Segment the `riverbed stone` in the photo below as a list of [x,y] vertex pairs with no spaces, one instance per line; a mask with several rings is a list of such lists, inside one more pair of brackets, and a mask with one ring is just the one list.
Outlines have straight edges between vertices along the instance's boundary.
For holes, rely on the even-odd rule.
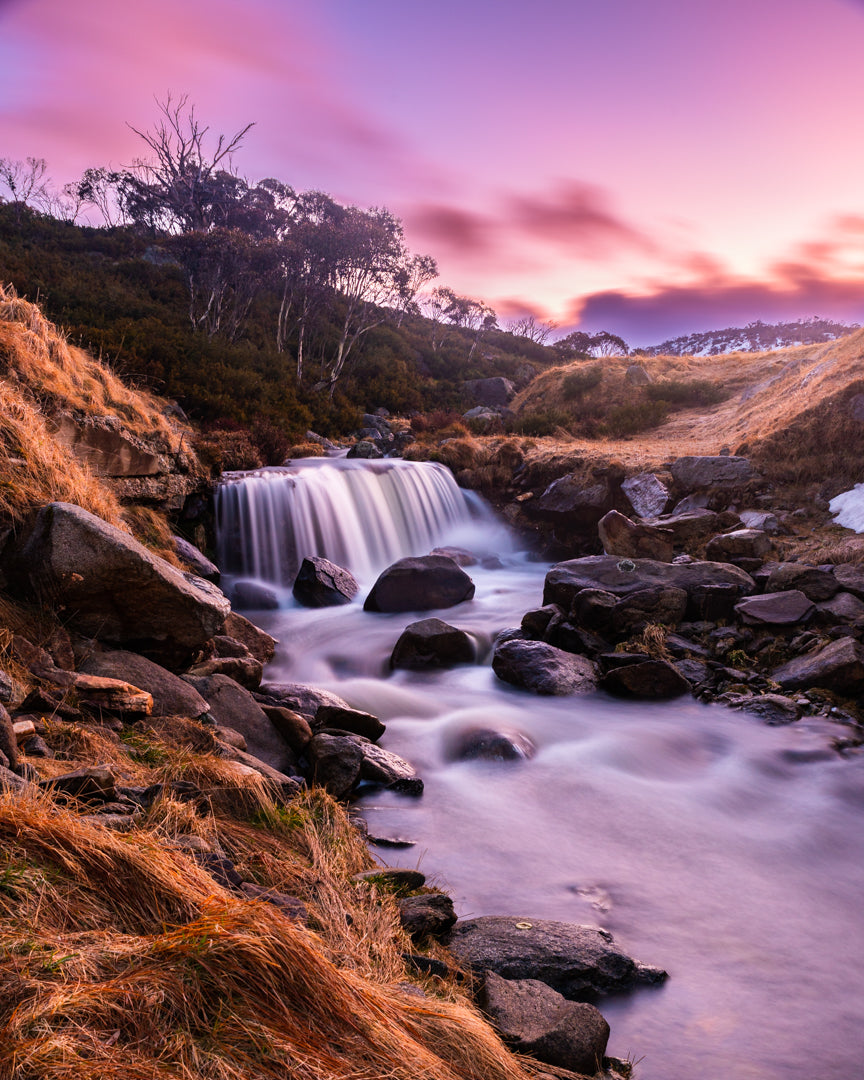
[[830,643],[815,653],[806,654],[795,658],[772,672],[771,677],[784,691],[817,687],[848,695],[857,695],[864,692],[864,647],[852,637],[842,637]]
[[626,664],[612,669],[604,676],[601,686],[608,691],[616,695],[644,700],[655,700],[669,699],[690,693],[690,684],[685,676],[670,662],[662,659],[649,659],[635,664]]
[[93,675],[125,680],[153,696],[153,716],[185,716],[195,719],[207,713],[210,707],[204,697],[190,684],[159,665],[140,655],[126,650],[100,650],[89,652],[79,664],[79,670]]
[[835,565],[832,572],[840,587],[860,599],[864,599],[864,565],[844,563]]
[[527,760],[534,756],[536,749],[529,737],[520,732],[499,730],[494,728],[470,728],[449,736],[446,741],[446,755],[451,760],[460,761],[480,759],[484,760],[501,761]]
[[257,581],[242,579],[232,583],[229,595],[233,605],[248,610],[277,610],[279,606],[279,597],[273,589]]
[[473,598],[476,587],[470,577],[449,556],[430,556],[400,559],[384,571],[377,579],[364,604],[364,610],[375,612],[398,612],[430,610],[450,607]]
[[657,984],[667,977],[666,971],[641,964],[621,951],[608,931],[592,926],[508,916],[485,916],[457,922],[451,933],[449,947],[459,961],[476,973],[491,971],[505,979],[538,979],[573,1001],[593,995],[627,990],[643,984]]
[[326,728],[334,728],[348,733],[362,736],[373,742],[377,741],[386,731],[386,727],[376,716],[362,711],[339,707],[334,705],[322,704],[317,709],[314,720],[313,729],[317,731]]
[[307,755],[311,766],[313,782],[323,787],[336,799],[346,799],[360,778],[360,771],[363,760],[363,753],[359,744],[350,738],[319,733],[310,740],[307,749]]
[[647,558],[670,563],[674,555],[673,535],[671,531],[644,524],[637,524],[616,510],[609,510],[598,523],[599,537],[606,554],[632,558]]
[[610,1032],[609,1025],[595,1006],[588,1003],[570,1001],[538,979],[506,980],[492,972],[487,972],[478,1003],[501,1034],[504,1040],[514,1051],[531,1056],[545,1063],[592,1076],[601,1070]]
[[802,708],[795,700],[787,696],[773,693],[757,695],[725,695],[723,701],[730,706],[755,716],[762,720],[765,724],[773,726],[789,724],[799,719],[802,714]]
[[492,666],[497,677],[503,681],[538,694],[560,696],[589,692],[595,689],[597,675],[595,666],[587,657],[567,652],[544,642],[516,639],[497,644],[493,653]]
[[616,636],[627,635],[649,623],[661,624],[670,628],[676,626],[684,618],[688,601],[686,590],[672,585],[653,585],[632,592],[618,599],[608,614],[608,631]]
[[261,682],[263,671],[263,665],[252,656],[244,657],[215,657],[205,660],[189,669],[188,674],[199,676],[207,676],[217,674],[225,675],[250,691],[257,690]]
[[756,478],[757,474],[747,458],[731,455],[703,456],[690,455],[680,457],[671,464],[672,475],[680,490],[686,493],[722,486],[735,486],[745,484]]
[[467,633],[437,618],[431,618],[409,624],[397,640],[390,657],[390,667],[417,670],[433,668],[444,668],[459,664],[474,663],[476,659],[475,643]]
[[172,539],[177,556],[187,565],[191,572],[202,578],[218,585],[221,576],[220,569],[210,560],[193,544],[184,538],[174,535]]
[[833,573],[816,567],[798,563],[779,563],[771,571],[765,584],[765,593],[773,593],[788,590],[798,590],[815,603],[829,600],[839,591],[840,583]]
[[17,551],[18,582],[25,592],[53,603],[62,603],[70,626],[100,640],[125,644],[133,642],[159,642],[183,651],[199,648],[212,636],[222,632],[231,605],[214,584],[177,569],[124,532],[78,506],[57,501],[42,508],[22,547]]
[[337,695],[322,689],[295,683],[269,683],[263,685],[255,695],[255,700],[262,704],[287,708],[300,714],[308,720],[314,720],[320,707],[329,706],[350,711],[351,707],[346,701]]
[[641,518],[654,518],[663,514],[669,502],[670,496],[669,490],[657,476],[651,473],[642,473],[628,478],[622,482],[621,487],[631,505],[635,514]]
[[815,623],[821,626],[832,627],[842,624],[854,623],[858,625],[864,625],[864,602],[849,592],[843,591],[835,594],[831,599],[816,604]]
[[731,564],[697,560],[687,563],[666,563],[644,559],[630,560],[605,555],[585,557],[558,563],[548,571],[545,579],[543,604],[556,603],[562,610],[569,611],[577,594],[584,589],[599,589],[621,597],[652,586],[660,585],[683,589],[690,597],[696,590],[707,585],[730,585],[735,587],[741,596],[753,593],[755,585],[749,574]]
[[788,591],[769,593],[747,597],[736,604],[735,611],[741,620],[747,624],[774,625],[793,625],[808,621],[814,613],[815,607],[811,600],[802,592],[795,588]]
[[360,587],[353,575],[347,570],[322,557],[316,556],[307,556],[302,562],[293,585],[293,594],[296,600],[305,607],[316,608],[342,605],[351,603],[359,592]]

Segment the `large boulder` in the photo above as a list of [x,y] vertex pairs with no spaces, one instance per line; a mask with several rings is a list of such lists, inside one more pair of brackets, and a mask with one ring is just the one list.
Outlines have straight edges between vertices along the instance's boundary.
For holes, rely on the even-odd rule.
[[592,1076],[601,1070],[610,1032],[609,1025],[596,1007],[588,1003],[570,1001],[540,980],[506,980],[490,971],[486,976],[480,996],[481,1007],[513,1050],[561,1068]]
[[465,390],[479,405],[492,407],[501,406],[506,406],[515,394],[515,385],[509,380],[502,377],[493,377],[484,379],[469,380],[464,383]]
[[108,477],[135,477],[160,475],[170,471],[170,463],[166,457],[155,453],[146,444],[120,429],[120,424],[116,417],[93,417],[87,422],[79,422],[67,413],[59,413],[52,421],[54,439],[72,452],[79,461],[94,475]]
[[698,491],[711,488],[744,485],[758,476],[749,460],[743,457],[717,455],[719,456],[682,456],[672,463],[671,470],[674,479],[679,488],[685,492]]
[[418,557],[401,559],[382,572],[376,581],[364,604],[364,610],[376,612],[397,612],[430,610],[450,607],[474,597],[475,587],[471,579],[450,557],[429,555]]
[[763,531],[752,529],[740,529],[715,536],[707,543],[705,553],[707,559],[718,562],[728,562],[755,570],[772,551],[773,545],[771,540]]
[[864,693],[864,647],[852,637],[842,637],[830,643],[815,653],[799,656],[771,672],[771,677],[783,690],[794,690],[816,687],[851,696]]
[[400,636],[393,649],[390,660],[390,667],[414,670],[448,667],[459,664],[472,663],[476,660],[475,643],[467,633],[439,619],[431,618],[409,624]]
[[670,531],[644,524],[637,524],[616,510],[610,510],[598,523],[599,536],[606,554],[632,558],[647,558],[670,563],[674,555],[674,536]]
[[815,603],[829,600],[840,590],[840,583],[834,573],[804,564],[794,563],[780,563],[772,569],[765,586],[765,593],[781,592],[785,590],[798,590]]
[[274,725],[250,692],[225,675],[215,674],[206,677],[184,676],[185,680],[207,701],[210,713],[218,726],[233,729],[244,737],[249,753],[273,768],[282,772],[290,773],[297,767],[294,755]]
[[189,683],[139,654],[123,650],[110,651],[94,651],[85,656],[79,666],[81,672],[113,679],[124,680],[147,692],[153,697],[153,716],[182,716],[196,719],[209,711],[208,702]]
[[648,623],[661,624],[670,628],[676,626],[684,617],[688,601],[687,592],[681,588],[669,585],[655,585],[630,593],[619,599],[608,612],[607,631],[616,636],[627,635],[642,628]]
[[571,474],[554,481],[546,489],[540,497],[527,506],[533,516],[558,523],[581,532],[589,532],[595,528],[602,517],[613,507],[614,496],[606,482],[587,484],[577,474]]
[[351,707],[344,699],[328,691],[303,684],[289,683],[263,685],[259,692],[255,694],[255,699],[260,703],[271,706],[287,708],[298,713],[309,720],[315,720],[318,710],[323,706],[330,706],[337,709],[351,711]]
[[265,665],[274,658],[277,641],[243,616],[233,611],[227,615],[225,622],[225,635],[241,643],[255,659]]
[[717,532],[719,515],[715,512],[706,508],[697,507],[683,512],[651,519],[644,522],[672,533],[675,545],[686,546],[698,543]]
[[357,596],[360,587],[350,571],[339,566],[322,557],[312,556],[303,559],[293,585],[293,595],[301,605],[312,608],[349,604]]
[[631,560],[605,555],[584,557],[556,564],[546,574],[543,605],[556,604],[564,611],[569,611],[576,595],[584,589],[599,589],[622,597],[646,588],[659,585],[683,589],[687,593],[689,602],[701,587],[713,585],[731,585],[737,590],[739,596],[747,595],[755,591],[755,583],[748,573],[730,564],[701,561],[686,563],[666,563],[644,559]]
[[157,556],[127,534],[78,506],[57,502],[43,507],[22,547],[18,550],[16,579],[25,591],[55,604],[62,604],[69,624],[86,635],[117,643],[159,643],[185,651],[200,648],[211,636],[221,633],[231,606],[218,588],[198,577],[183,572]]
[[559,696],[590,692],[596,688],[596,668],[587,657],[567,652],[544,642],[515,639],[498,643],[493,654],[492,667],[497,677],[503,681],[538,694]]
[[621,483],[621,489],[629,501],[635,514],[641,518],[653,518],[663,514],[670,500],[669,490],[657,476],[651,473],[642,473],[628,478]]
[[456,958],[475,973],[491,971],[505,979],[538,979],[569,999],[578,1000],[592,995],[627,990],[641,984],[656,984],[667,978],[666,971],[641,964],[621,951],[608,931],[592,926],[501,916],[485,916],[458,922],[451,933],[449,945]]

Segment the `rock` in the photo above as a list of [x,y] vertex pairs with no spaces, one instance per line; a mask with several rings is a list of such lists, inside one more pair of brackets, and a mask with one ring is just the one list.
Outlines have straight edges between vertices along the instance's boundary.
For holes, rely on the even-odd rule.
[[843,637],[829,643],[817,652],[797,657],[773,671],[770,676],[783,690],[793,690],[817,687],[850,696],[860,695],[864,689],[864,648],[853,638]]
[[98,711],[104,710],[122,715],[135,714],[142,716],[150,715],[153,710],[153,699],[150,693],[122,680],[90,674],[80,674],[73,676],[78,706]]
[[732,695],[724,697],[725,703],[734,708],[739,709],[757,717],[769,725],[784,725],[797,721],[801,715],[801,707],[791,698],[777,694],[770,693],[756,696],[744,695]]
[[313,734],[312,729],[308,721],[298,713],[284,707],[262,704],[261,708],[293,753],[298,757],[304,754]]
[[459,732],[447,739],[446,752],[448,759],[456,761],[473,760],[477,759],[499,761],[527,760],[534,756],[536,748],[529,738],[520,732],[506,732],[495,729],[479,728],[473,728]]
[[274,906],[290,919],[305,924],[309,923],[309,913],[306,905],[301,899],[276,890],[267,888],[252,882],[243,881],[240,886],[240,890],[251,900],[266,902]]
[[116,797],[114,776],[110,769],[105,766],[88,766],[52,778],[40,781],[39,787],[73,798],[91,801],[114,802]]
[[833,574],[840,587],[860,599],[864,600],[864,566],[853,564],[838,564],[833,567]]
[[731,620],[735,607],[741,596],[740,585],[730,584],[715,584],[697,585],[690,589],[688,597],[688,613],[691,618],[716,623],[724,623]]
[[0,753],[5,759],[5,767],[14,771],[18,768],[19,760],[17,737],[13,723],[5,707],[0,703]]
[[225,623],[225,634],[244,645],[251,655],[264,665],[271,662],[275,654],[275,648],[277,641],[243,616],[233,611],[228,614]]
[[245,752],[247,749],[247,743],[245,737],[239,732],[231,728],[218,725],[212,730],[216,738],[221,742],[226,744],[230,747]]
[[651,473],[642,473],[624,480],[621,484],[621,488],[628,499],[635,514],[642,518],[654,518],[663,514],[670,500],[670,494],[667,488],[657,476]]
[[194,545],[182,537],[174,535],[172,539],[174,544],[175,552],[194,574],[215,584],[219,583],[221,575],[219,568],[212,562]]
[[426,882],[425,874],[415,869],[394,867],[377,867],[370,870],[360,872],[352,875],[351,881],[359,883],[367,882],[389,892],[404,893],[413,892],[423,887]]
[[437,547],[428,553],[432,555],[449,557],[461,567],[468,567],[476,565],[478,561],[476,556],[471,552],[465,549],[452,546],[447,547]]
[[359,441],[353,446],[349,450],[346,456],[352,459],[379,459],[384,457],[384,453],[372,439],[364,438]]
[[227,635],[216,635],[211,640],[210,644],[212,651],[212,656],[219,659],[228,658],[235,658],[242,659],[251,656],[249,649],[241,642]]
[[125,650],[111,651],[95,651],[86,656],[79,665],[81,671],[96,676],[126,680],[152,696],[152,715],[157,716],[185,716],[195,719],[208,712],[209,706],[206,700],[190,685],[184,680],[142,656]]
[[386,727],[376,716],[360,711],[326,704],[318,707],[314,722],[314,729],[333,728],[364,737],[375,743],[385,733]]
[[202,677],[217,674],[224,675],[232,679],[241,686],[251,691],[259,689],[263,672],[263,665],[251,656],[246,657],[214,657],[190,668],[187,674]]
[[864,626],[864,601],[846,591],[838,593],[829,600],[817,604],[815,620],[818,625],[832,627],[842,624],[856,623]]
[[93,475],[105,477],[132,477],[161,475],[171,470],[167,458],[156,454],[142,441],[119,429],[119,421],[114,417],[91,417],[85,422],[79,422],[67,413],[59,413],[52,418],[53,438],[72,452]]
[[11,791],[15,793],[21,793],[26,791],[31,788],[30,781],[19,775],[0,762],[0,792],[7,791]]
[[592,1076],[601,1070],[610,1032],[609,1026],[597,1008],[589,1003],[570,1001],[540,980],[506,980],[489,971],[486,976],[479,1003],[501,1034],[505,1042],[517,1053],[526,1054],[546,1063]]
[[462,414],[462,420],[472,421],[477,424],[487,428],[501,419],[500,415],[495,409],[485,406],[477,406]]
[[778,535],[781,531],[781,526],[776,516],[772,513],[765,511],[743,511],[738,515],[745,528],[752,529],[756,529],[764,532],[769,535]]
[[650,384],[654,381],[651,375],[645,368],[638,364],[630,364],[625,372],[625,378],[626,382],[633,386],[641,386]]
[[279,599],[275,591],[258,582],[249,580],[238,580],[231,586],[229,595],[233,605],[249,610],[275,610],[279,608]]
[[15,690],[14,682],[6,671],[0,670],[0,703],[7,704],[12,700]]
[[543,695],[565,695],[590,692],[596,688],[596,671],[593,664],[585,657],[566,652],[544,642],[519,640],[511,640],[496,644],[492,662],[493,670],[498,678],[515,686]]
[[452,900],[443,893],[427,893],[419,895],[401,898],[397,901],[401,925],[415,943],[421,943],[429,937],[440,938],[445,937],[457,920]]
[[57,502],[43,507],[16,560],[21,574],[16,576],[26,591],[52,603],[63,603],[69,623],[84,634],[119,643],[142,642],[166,643],[183,650],[199,649],[212,635],[222,632],[229,609],[228,601],[214,585],[190,574],[185,574],[151,552],[127,534],[77,506]]
[[360,772],[360,779],[394,790],[398,790],[406,794],[418,795],[422,793],[423,785],[412,765],[397,755],[371,743],[364,741],[361,746],[362,760]]
[[746,484],[757,476],[749,460],[743,457],[720,455],[716,456],[682,456],[672,463],[671,470],[674,479],[679,488],[685,492],[692,492],[722,486],[726,487]]
[[543,640],[552,618],[562,618],[562,611],[555,605],[548,605],[542,608],[527,611],[521,620],[521,632],[525,639],[532,640]]
[[586,486],[585,482],[575,474],[552,481],[540,497],[526,506],[534,516],[562,524],[581,532],[590,533],[597,525],[599,520],[612,508],[613,498],[607,483],[600,483]]
[[684,589],[669,585],[656,585],[635,591],[619,599],[609,611],[607,626],[610,633],[617,636],[626,636],[650,623],[661,624],[670,628],[676,626],[683,618],[687,607],[688,597]]
[[599,536],[606,554],[632,558],[648,558],[665,562],[671,562],[674,554],[673,535],[670,531],[643,524],[636,524],[624,515],[615,510],[610,510],[598,523]]
[[672,533],[675,545],[680,546],[697,545],[703,540],[717,531],[718,514],[711,510],[698,508],[682,513],[678,513],[651,519],[645,523],[665,530]]
[[546,574],[543,604],[555,603],[564,611],[569,611],[577,594],[584,589],[599,589],[621,597],[652,586],[661,585],[684,589],[688,596],[709,585],[731,585],[739,590],[739,595],[753,593],[755,586],[753,580],[745,571],[726,563],[699,561],[683,564],[666,563],[643,559],[621,560],[614,556],[587,556],[554,565]]
[[740,529],[713,537],[706,546],[706,559],[719,562],[728,562],[739,565],[744,560],[753,560],[759,566],[772,550],[773,546],[769,537],[761,531],[752,529]]
[[252,694],[225,675],[215,674],[206,677],[184,676],[184,681],[188,682],[208,703],[210,712],[217,725],[231,728],[241,733],[246,740],[249,752],[273,768],[288,773],[294,766],[294,759],[285,742]]
[[255,695],[255,700],[262,704],[287,708],[300,714],[310,720],[314,720],[321,706],[328,706],[351,711],[351,706],[343,699],[328,691],[300,684],[290,683],[264,684]]
[[348,604],[357,596],[360,587],[351,573],[322,557],[312,556],[304,558],[293,585],[293,595],[300,604],[307,607],[316,608]]
[[805,622],[811,618],[815,610],[813,603],[800,590],[794,589],[786,592],[769,593],[745,598],[735,606],[735,612],[744,623],[752,625],[756,624],[769,625],[792,625]]
[[391,668],[402,668],[412,670],[447,667],[464,663],[475,663],[476,653],[474,641],[466,632],[450,625],[439,619],[431,618],[409,624],[398,639],[391,654],[390,663]]
[[789,590],[798,590],[815,603],[829,600],[839,591],[840,583],[833,573],[803,564],[795,563],[779,563],[772,569],[765,585],[765,592],[774,593]]
[[306,751],[311,767],[313,782],[323,787],[336,799],[346,799],[359,781],[363,755],[360,744],[348,737],[340,737],[321,733],[313,736]]
[[441,555],[401,559],[382,572],[365,601],[364,610],[376,612],[398,612],[446,608],[473,598],[475,590],[473,580],[451,559]]
[[645,700],[662,699],[670,699],[690,692],[690,684],[671,662],[660,659],[650,659],[645,661],[615,668],[607,673],[600,685],[609,692],[620,696],[631,697]]
[[492,378],[469,380],[463,384],[466,391],[479,405],[492,407],[499,406],[506,406],[515,394],[515,386],[510,380],[500,377],[492,377]]
[[538,979],[570,999],[577,999],[597,993],[611,993],[630,989],[638,985],[661,983],[668,975],[660,969],[643,965],[618,950],[610,933],[597,927],[542,920],[530,920],[517,917],[487,916],[457,922],[451,933],[449,947],[459,961],[476,973],[491,971],[505,979]]

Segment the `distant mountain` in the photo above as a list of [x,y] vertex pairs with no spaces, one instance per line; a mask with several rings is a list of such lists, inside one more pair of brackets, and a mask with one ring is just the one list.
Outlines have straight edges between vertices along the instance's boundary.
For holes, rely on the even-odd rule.
[[673,355],[709,356],[738,351],[758,352],[799,345],[809,345],[836,340],[860,328],[860,324],[845,324],[813,316],[809,319],[773,324],[755,321],[742,328],[730,328],[684,335],[638,351],[648,356]]

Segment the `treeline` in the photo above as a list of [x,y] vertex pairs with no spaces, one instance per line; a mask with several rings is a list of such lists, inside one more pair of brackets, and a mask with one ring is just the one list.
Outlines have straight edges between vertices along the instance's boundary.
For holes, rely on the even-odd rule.
[[[133,378],[142,379],[210,423],[280,423],[300,432],[312,424],[324,431],[345,430],[359,409],[383,405],[394,411],[460,407],[462,381],[498,373],[513,378],[527,361],[544,366],[555,361],[555,354],[542,344],[551,328],[526,318],[514,333],[502,331],[492,308],[443,286],[430,288],[438,271],[433,258],[408,251],[400,221],[385,209],[344,206],[323,192],[299,192],[275,178],[251,182],[238,175],[233,160],[249,127],[231,136],[210,136],[185,99],[163,102],[155,127],[139,133],[148,156],[125,170],[88,169],[78,182],[55,191],[43,160],[0,161],[0,182],[8,196],[0,207],[0,276],[46,308],[74,337]],[[98,227],[75,224],[87,213],[98,216]]]

